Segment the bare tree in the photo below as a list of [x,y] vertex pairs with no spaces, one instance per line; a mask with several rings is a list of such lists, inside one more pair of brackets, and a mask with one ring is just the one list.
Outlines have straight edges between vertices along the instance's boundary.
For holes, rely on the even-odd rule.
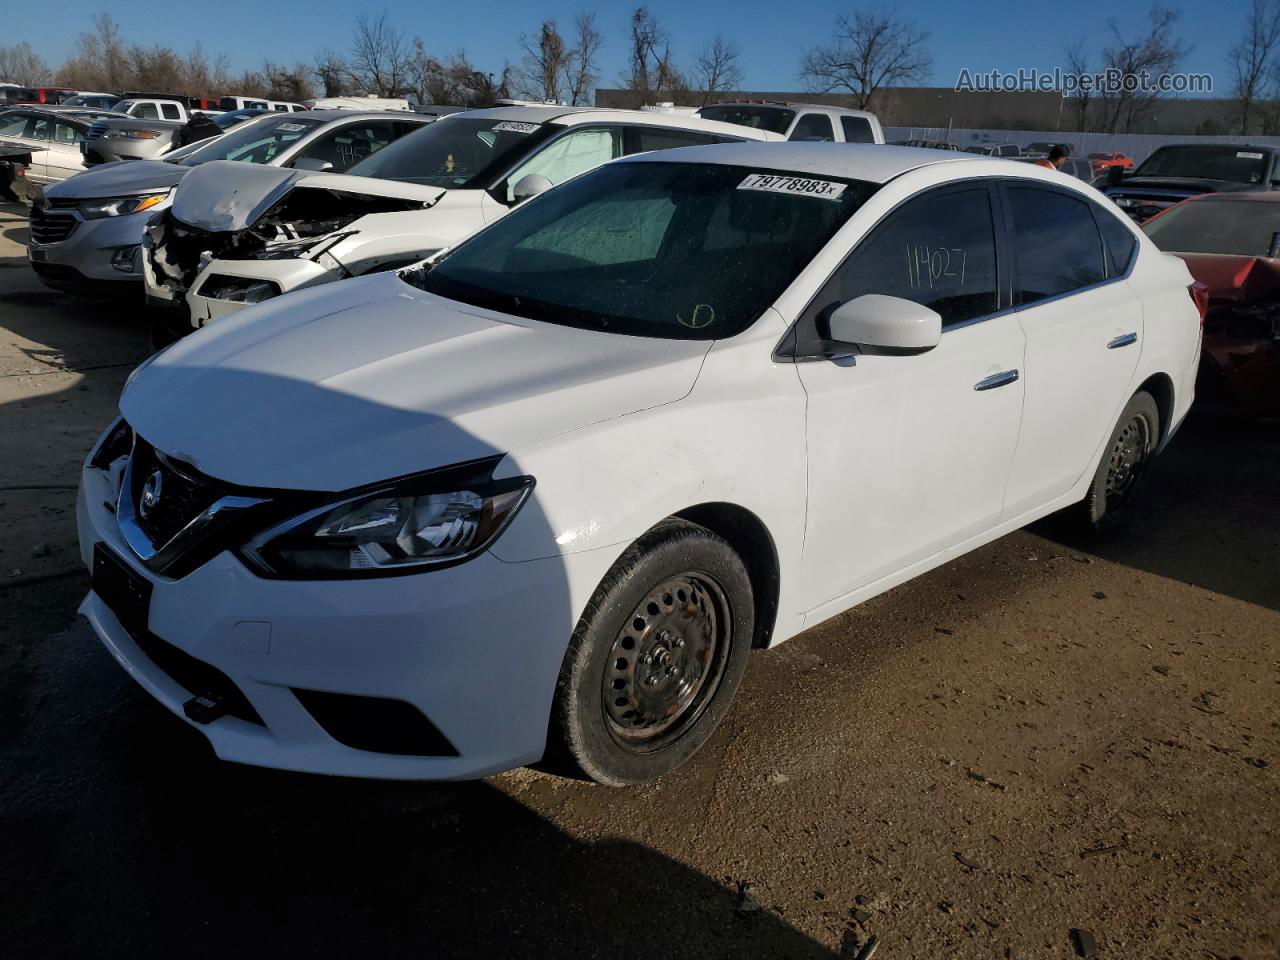
[[52,74],[44,60],[24,41],[11,46],[0,46],[0,76],[12,82],[40,85],[48,82]]
[[868,108],[877,92],[883,87],[922,81],[928,76],[933,60],[925,46],[929,33],[908,21],[897,19],[885,13],[859,11],[850,16],[839,16],[835,22],[835,43],[813,47],[804,57],[801,74],[809,87],[816,92],[843,90],[851,94],[856,108]]
[[[1074,119],[1074,129],[1078,131],[1087,131],[1091,129],[1090,124],[1093,118],[1091,109],[1094,104],[1094,95],[1091,89],[1078,87],[1067,97]],[[1069,73],[1081,76],[1090,73],[1087,54],[1085,53],[1083,40],[1077,40],[1063,48],[1066,68]]]
[[520,74],[521,92],[530,98],[552,102],[559,102],[561,98],[561,89],[567,73],[571,72],[574,51],[567,46],[554,21],[549,19],[541,24],[536,37],[521,36],[520,42],[525,54]]
[[632,92],[639,105],[649,101],[658,95],[675,91],[684,86],[683,78],[674,64],[669,34],[646,7],[641,6],[634,10],[629,20],[629,43],[628,66],[622,80]]
[[1233,94],[1238,104],[1240,120],[1240,134],[1247,135],[1250,131],[1251,115],[1257,102],[1263,96],[1265,83],[1276,65],[1277,49],[1280,45],[1280,3],[1275,0],[1252,0],[1249,16],[1243,37],[1229,49],[1227,59],[1233,75]]
[[325,46],[316,56],[313,63],[312,70],[324,97],[342,97],[347,91],[350,72],[345,60],[339,53]]
[[350,58],[349,69],[353,82],[362,92],[381,97],[401,97],[407,90],[411,60],[413,55],[412,47],[385,11],[375,17],[362,13],[356,19],[355,33]]
[[694,85],[702,91],[702,105],[707,104],[715,94],[736,90],[743,80],[739,64],[740,50],[733,41],[718,33],[695,57],[693,76]]
[[58,82],[80,89],[106,91],[123,90],[135,85],[131,82],[129,46],[122,37],[118,25],[109,13],[101,12],[92,17],[92,29],[79,34],[75,52],[58,72]]
[[269,61],[264,61],[261,73],[267,89],[266,95],[269,99],[296,102],[312,99],[315,95],[309,77],[311,71],[305,64],[299,63],[291,68]]
[[583,105],[588,102],[592,88],[598,77],[598,66],[597,59],[603,38],[596,26],[595,13],[585,10],[575,17],[575,42],[565,78],[568,99],[572,105]]
[[1148,30],[1137,37],[1124,38],[1114,20],[1107,24],[1115,42],[1103,50],[1103,66],[1124,79],[1117,88],[1104,88],[1098,98],[1102,113],[1101,129],[1109,133],[1132,132],[1135,126],[1149,115],[1158,95],[1154,90],[1144,88],[1136,81],[1145,75],[1152,80],[1161,75],[1172,72],[1190,50],[1172,33],[1180,15],[1179,11],[1156,4],[1148,11]]

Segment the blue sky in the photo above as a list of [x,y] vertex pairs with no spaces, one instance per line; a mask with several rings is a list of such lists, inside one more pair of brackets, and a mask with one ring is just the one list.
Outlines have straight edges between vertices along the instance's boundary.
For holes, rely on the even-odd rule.
[[[420,35],[433,53],[446,54],[461,48],[480,66],[489,71],[519,60],[518,37],[533,32],[543,17],[554,16],[566,27],[576,11],[590,5],[582,0],[504,0],[442,5],[398,0],[360,5],[294,0],[217,0],[213,4],[129,0],[110,6],[127,37],[136,42],[186,48],[198,40],[208,53],[227,53],[234,71],[257,66],[266,58],[288,63],[306,60],[320,47],[348,48],[355,12],[387,10],[409,35]],[[1106,41],[1106,19],[1111,8],[1124,31],[1138,29],[1144,19],[1142,3],[1088,5],[1014,0],[920,0],[895,8],[932,32],[930,47],[935,59],[931,84],[951,86],[962,67],[977,71],[1060,67],[1063,44],[1080,36],[1098,51]],[[799,90],[799,61],[806,48],[826,40],[834,17],[858,5],[804,0],[744,3],[740,0],[655,0],[647,4],[671,33],[678,61],[683,65],[717,30],[733,38],[741,48],[746,85],[755,89]],[[11,0],[5,6],[0,44],[26,40],[55,66],[72,50],[78,30],[104,5],[101,0],[60,0],[53,8]],[[1183,69],[1214,74],[1216,94],[1229,95],[1225,50],[1244,29],[1245,0],[1229,0],[1225,4],[1182,4],[1181,36],[1194,48]],[[614,86],[625,59],[625,24],[635,1],[601,0],[593,5],[605,37],[600,86]]]

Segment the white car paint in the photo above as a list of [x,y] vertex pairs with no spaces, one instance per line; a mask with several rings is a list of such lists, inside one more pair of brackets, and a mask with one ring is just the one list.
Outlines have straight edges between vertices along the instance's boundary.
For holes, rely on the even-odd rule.
[[[449,568],[379,579],[273,580],[257,574],[229,548],[178,578],[154,573],[129,546],[116,510],[125,458],[84,469],[77,510],[83,561],[102,543],[153,590],[147,630],[230,677],[262,716],[261,726],[227,716],[199,726],[222,758],[266,766],[357,776],[446,779],[482,776],[541,757],[558,672],[571,631],[606,572],[631,543],[666,518],[700,504],[730,504],[760,521],[777,553],[777,617],[763,635],[772,644],[1084,496],[1121,407],[1147,381],[1168,384],[1164,443],[1192,404],[1201,332],[1185,266],[1131,229],[1138,251],[1128,274],[1039,306],[1006,309],[944,331],[936,348],[912,357],[872,354],[792,363],[780,347],[827,279],[892,210],[934,187],[967,182],[1048,184],[1102,206],[1101,194],[1058,173],[1008,161],[926,150],[819,144],[738,144],[651,154],[618,163],[687,162],[864,181],[881,185],[745,330],[718,340],[655,339],[560,326],[446,300],[387,273],[309,289],[253,308],[174,345],[137,370],[122,395],[121,414],[160,452],[222,482],[258,491],[342,491],[490,455],[500,457],[494,478],[536,477],[532,497],[484,554]],[[419,708],[456,745],[458,756],[404,756],[347,748],[324,732],[289,690],[318,690],[401,699]],[[107,648],[144,687],[180,717],[191,693],[146,655],[97,591],[81,607]],[[1114,363],[1106,338],[1137,325],[1139,338]],[[1015,368],[1023,375],[1000,389],[974,390],[987,377]]]
[[[302,171],[230,169],[225,165],[210,165],[187,176],[175,196],[173,212],[177,221],[211,231],[243,230],[292,190],[315,189],[422,200],[429,210],[368,214],[334,233],[343,235],[334,244],[320,244],[316,252],[297,257],[264,260],[209,258],[187,290],[177,290],[156,272],[147,255],[143,256],[146,297],[158,303],[184,297],[195,328],[249,306],[243,302],[207,297],[200,292],[208,276],[266,279],[275,283],[282,293],[377,270],[389,263],[403,263],[432,255],[506,214],[510,208],[484,189],[451,189],[386,180]],[[738,140],[781,140],[779,135],[726,123],[633,110],[603,110],[538,105],[471,111],[447,116],[436,122],[447,123],[457,116],[472,120],[546,124],[567,131],[592,125],[683,130]],[[143,247],[154,250],[154,241],[148,238]]]

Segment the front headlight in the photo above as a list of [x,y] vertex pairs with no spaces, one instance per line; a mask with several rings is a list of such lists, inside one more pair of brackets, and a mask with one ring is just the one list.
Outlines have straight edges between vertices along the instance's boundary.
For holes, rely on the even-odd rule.
[[272,576],[298,578],[352,577],[409,572],[461,562],[482,552],[499,536],[528,497],[535,483],[531,476],[499,481],[489,481],[443,492],[423,489],[424,477],[317,508],[270,529],[243,548],[244,557],[258,570]]
[[125,215],[154,208],[167,199],[169,192],[156,194],[100,199],[85,202],[78,207],[81,215],[88,219],[93,219]]

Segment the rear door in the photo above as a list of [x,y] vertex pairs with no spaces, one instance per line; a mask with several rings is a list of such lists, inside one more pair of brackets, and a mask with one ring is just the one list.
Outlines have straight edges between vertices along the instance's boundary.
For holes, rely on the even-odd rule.
[[1143,335],[1142,306],[1125,279],[1129,263],[1109,263],[1097,217],[1110,216],[1075,192],[1045,186],[1008,182],[1002,186],[1013,244],[1013,301],[1026,338],[1026,390],[1021,435],[1010,475],[1005,514],[1010,519],[1064,495],[1089,470],[1130,395]]
[[84,136],[84,127],[65,119],[57,119],[52,126],[53,133],[46,159],[46,174],[51,181],[60,181],[84,169],[83,157],[80,148],[80,144]]

